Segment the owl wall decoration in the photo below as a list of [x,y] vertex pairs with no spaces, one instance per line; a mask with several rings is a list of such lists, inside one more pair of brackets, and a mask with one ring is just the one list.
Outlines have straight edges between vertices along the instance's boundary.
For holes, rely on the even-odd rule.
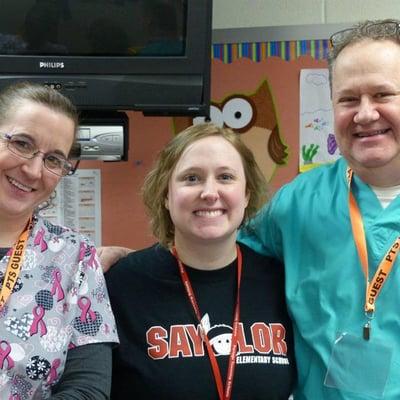
[[[287,156],[287,148],[281,138],[275,107],[269,86],[267,80],[263,80],[259,86],[253,93],[239,93],[229,94],[221,100],[212,99],[210,111],[210,122],[222,127],[228,127],[238,134],[240,134],[243,141],[252,151],[260,168],[269,182],[277,166],[286,164]],[[176,134],[193,124],[205,122],[205,117],[176,117],[173,119],[174,127],[174,131]]]

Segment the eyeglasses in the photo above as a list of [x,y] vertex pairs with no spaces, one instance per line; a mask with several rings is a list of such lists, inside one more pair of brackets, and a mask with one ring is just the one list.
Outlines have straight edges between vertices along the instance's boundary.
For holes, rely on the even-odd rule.
[[75,171],[73,165],[64,157],[56,153],[44,153],[38,150],[32,142],[27,138],[20,134],[11,135],[9,134],[3,134],[3,139],[6,141],[7,149],[14,154],[26,159],[32,159],[38,154],[43,154],[43,159],[44,167],[53,174],[60,176],[72,175]]
[[[393,21],[381,21],[383,22],[372,23],[365,25],[360,32],[368,35],[379,37],[392,37],[397,35],[400,40],[400,23]],[[336,47],[342,43],[347,39],[349,35],[359,28],[348,28],[335,33],[330,37],[330,42],[333,47]]]

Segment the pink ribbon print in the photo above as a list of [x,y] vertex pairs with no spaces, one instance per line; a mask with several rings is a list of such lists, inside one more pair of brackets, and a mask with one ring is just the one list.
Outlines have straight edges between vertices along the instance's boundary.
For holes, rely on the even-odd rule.
[[14,367],[14,362],[10,355],[11,351],[11,347],[9,343],[7,341],[3,340],[1,341],[0,342],[0,368],[4,370],[5,362],[7,362],[7,370],[8,370]]
[[57,303],[65,298],[65,295],[63,289],[61,285],[61,280],[62,278],[61,273],[59,269],[55,269],[52,273],[53,279],[53,285],[51,291],[52,296],[57,295]]
[[78,262],[84,261],[82,260],[84,259],[87,245],[83,242],[80,243],[79,257]]
[[90,253],[91,253],[88,263],[89,266],[96,269],[100,266],[99,265],[96,258],[96,252],[95,247],[92,246],[90,249]]
[[52,363],[47,381],[48,385],[52,385],[57,379],[58,375],[57,370],[60,366],[61,364],[61,360],[57,358]]
[[[80,320],[82,323],[93,322],[96,320],[96,315],[93,310],[90,309],[91,305],[91,303],[90,299],[84,296],[82,296],[78,301],[78,305],[82,312],[81,313]],[[90,319],[89,321],[88,319],[88,315]]]
[[40,337],[44,336],[47,332],[47,328],[44,321],[43,322],[43,318],[45,314],[45,309],[40,305],[38,305],[33,308],[33,313],[34,319],[30,328],[30,335],[32,336],[37,333],[40,325]]
[[44,228],[41,228],[37,233],[34,239],[34,245],[40,245],[41,251],[42,252],[46,251],[48,247],[46,242],[44,238],[45,231]]
[[[89,267],[97,269],[99,266],[99,264],[96,257],[96,251],[94,246],[91,246],[89,250],[90,252],[90,256],[87,264],[88,264]],[[79,257],[78,261],[81,262],[85,258],[86,252],[89,247],[86,243],[82,242],[81,242],[80,246]]]

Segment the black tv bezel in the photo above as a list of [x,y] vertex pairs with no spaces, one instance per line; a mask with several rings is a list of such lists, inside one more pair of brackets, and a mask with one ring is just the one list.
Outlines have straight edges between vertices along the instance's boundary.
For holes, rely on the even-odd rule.
[[[63,55],[34,55],[0,54],[0,88],[9,84],[13,81],[28,80],[50,84],[60,82],[60,88],[67,80],[92,79],[97,84],[103,79],[119,77],[133,77],[137,77],[143,81],[155,79],[168,85],[170,80],[177,78],[192,79],[197,82],[193,85],[198,87],[198,82],[201,81],[203,96],[202,104],[197,105],[193,104],[192,111],[190,111],[191,105],[176,105],[176,114],[195,114],[204,115],[208,114],[210,91],[210,68],[212,0],[188,0],[187,7],[186,36],[186,50],[184,56],[161,56],[157,57],[149,56],[85,56]],[[115,108],[108,105],[83,105],[85,109],[119,108],[147,111],[146,105],[137,105],[115,104]],[[55,63],[63,63],[63,68],[40,68],[40,62]],[[169,114],[169,105],[163,110],[160,104],[160,114]],[[155,107],[149,106],[148,111],[157,115],[156,103]],[[79,108],[82,108],[73,94],[71,97]],[[63,94],[69,95],[68,91],[60,90]],[[178,90],[182,83],[177,83]],[[173,91],[174,85],[170,85]]]

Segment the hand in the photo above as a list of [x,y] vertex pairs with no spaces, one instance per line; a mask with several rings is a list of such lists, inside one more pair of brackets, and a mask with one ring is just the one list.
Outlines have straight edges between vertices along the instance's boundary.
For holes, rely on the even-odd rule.
[[102,246],[97,248],[97,254],[100,260],[103,270],[103,272],[107,272],[112,265],[116,263],[119,259],[124,257],[128,254],[134,250],[125,247],[115,246]]

